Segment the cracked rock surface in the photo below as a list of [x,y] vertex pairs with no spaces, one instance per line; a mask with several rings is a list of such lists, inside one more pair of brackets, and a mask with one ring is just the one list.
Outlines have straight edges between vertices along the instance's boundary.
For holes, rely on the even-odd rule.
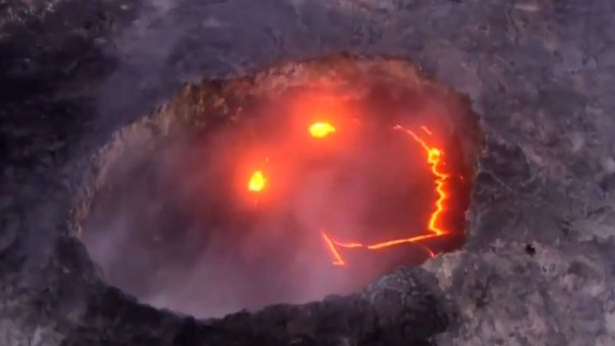
[[[249,345],[255,344],[344,345],[611,345],[615,344],[615,260],[612,254],[615,230],[615,119],[615,43],[615,3],[609,0],[441,1],[395,0],[276,0],[140,1],[59,0],[46,2],[6,1],[0,4],[0,263],[0,345]],[[334,297],[302,306],[273,306],[255,313],[237,313],[218,320],[201,321],[144,306],[101,282],[83,246],[70,234],[71,206],[88,158],[121,126],[141,118],[178,90],[182,84],[204,78],[225,78],[248,73],[278,62],[323,55],[341,51],[357,54],[399,56],[416,64],[431,78],[470,96],[487,136],[468,216],[468,242],[462,250],[441,256],[416,269],[399,269],[352,297]]]

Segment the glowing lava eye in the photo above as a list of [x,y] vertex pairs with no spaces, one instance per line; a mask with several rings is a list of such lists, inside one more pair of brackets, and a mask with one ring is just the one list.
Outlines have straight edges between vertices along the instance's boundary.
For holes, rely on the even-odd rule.
[[309,127],[309,131],[312,136],[318,138],[322,138],[336,131],[335,127],[331,124],[327,122],[315,122]]
[[254,172],[253,172],[250,178],[248,185],[248,190],[252,192],[259,192],[263,191],[267,184],[267,179],[263,173],[262,171],[258,170]]

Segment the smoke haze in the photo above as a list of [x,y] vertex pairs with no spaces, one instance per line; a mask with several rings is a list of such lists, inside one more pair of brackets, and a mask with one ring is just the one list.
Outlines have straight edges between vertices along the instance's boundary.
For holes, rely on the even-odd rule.
[[[306,130],[310,119],[299,116],[282,118],[270,109],[289,106],[281,104],[254,110],[255,121],[243,126],[220,128],[167,143],[153,156],[139,161],[122,163],[131,167],[120,171],[129,173],[111,179],[111,189],[96,199],[83,238],[92,257],[103,269],[109,282],[136,296],[145,303],[203,317],[219,316],[245,308],[254,309],[275,303],[300,303],[322,298],[327,294],[350,294],[397,265],[421,261],[428,255],[413,245],[390,251],[375,252],[365,250],[339,249],[348,262],[346,268],[332,265],[334,259],[324,244],[321,230],[342,241],[359,241],[367,244],[424,233],[434,200],[433,181],[423,148],[406,136],[388,126],[367,122],[339,128],[335,135],[321,139],[311,138]],[[262,194],[255,195],[246,190],[250,171],[262,168],[270,181]]]
[[[421,148],[402,136],[390,139],[390,119],[373,121],[376,115],[401,111],[383,103],[365,111],[372,118],[365,133],[348,135],[345,154],[339,156],[340,148],[296,142],[305,134],[305,127],[280,120],[281,112],[273,106],[251,112],[257,126],[245,125],[257,134],[222,127],[202,138],[175,140],[164,143],[154,156],[123,163],[127,167],[108,181],[110,188],[96,197],[90,217],[84,226],[83,240],[93,260],[101,266],[108,282],[138,297],[142,302],[203,317],[218,316],[245,308],[254,309],[273,303],[296,303],[322,298],[325,294],[353,292],[399,263],[418,263],[426,257],[425,251],[411,246],[383,256],[379,254],[343,253],[352,265],[345,268],[333,266],[331,255],[322,243],[321,228],[342,240],[358,239],[367,243],[423,232],[433,199],[433,182]],[[343,47],[351,36],[355,17],[336,11],[320,2],[269,0],[258,1],[157,1],[145,2],[136,19],[116,40],[119,67],[100,88],[99,105],[102,123],[124,122],[149,111],[157,102],[173,93],[183,82],[199,80],[203,76],[222,76],[229,73],[240,74],[250,69],[277,60],[275,53],[297,41],[305,42],[300,51],[286,51],[286,57],[322,54],[332,47]],[[273,156],[266,173],[272,184],[258,203],[245,191],[247,175],[265,156]],[[285,29],[282,38],[273,34],[272,26]],[[325,41],[308,39],[314,36],[331,38]],[[371,123],[386,123],[385,131]],[[251,146],[255,137],[258,147]],[[342,133],[352,126],[341,128]]]

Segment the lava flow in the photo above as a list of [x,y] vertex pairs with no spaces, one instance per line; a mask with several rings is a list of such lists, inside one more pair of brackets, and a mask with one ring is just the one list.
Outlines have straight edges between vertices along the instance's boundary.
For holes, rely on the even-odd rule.
[[[396,125],[393,129],[397,131],[402,131],[407,134],[424,149],[427,154],[427,161],[435,178],[435,189],[438,197],[435,202],[433,211],[430,216],[428,227],[429,233],[412,237],[392,240],[373,244],[365,244],[353,242],[341,242],[334,240],[325,232],[321,230],[321,234],[326,245],[333,258],[332,264],[342,266],[346,264],[336,247],[351,248],[363,247],[373,251],[407,243],[414,243],[428,239],[439,237],[448,233],[439,226],[440,218],[445,209],[445,202],[448,196],[445,183],[449,176],[441,170],[443,152],[439,149],[431,146],[414,132],[400,125]],[[422,130],[429,135],[433,134],[426,126],[421,126]],[[435,255],[431,249],[425,247],[432,258]]]
[[[343,242],[335,239],[323,229],[319,230],[325,247],[331,256],[333,265],[344,267],[347,263],[340,252],[340,248],[350,249],[361,248],[372,251],[379,250],[403,244],[414,243],[443,236],[449,233],[441,227],[441,218],[446,208],[445,203],[449,197],[447,182],[449,175],[443,171],[443,151],[429,143],[413,131],[400,125],[396,125],[391,129],[405,134],[414,142],[420,145],[426,154],[426,158],[431,172],[435,179],[435,192],[436,198],[427,226],[427,233],[404,238],[390,240],[374,243],[364,243],[351,241]],[[308,129],[312,137],[320,138],[325,137],[335,132],[336,128],[332,123],[319,121],[311,124]],[[267,179],[261,170],[253,171],[248,184],[249,191],[257,193],[262,191],[267,186]],[[419,127],[427,136],[433,136],[432,132],[425,126]],[[421,246],[427,251],[430,257],[435,257],[434,251],[425,246]]]

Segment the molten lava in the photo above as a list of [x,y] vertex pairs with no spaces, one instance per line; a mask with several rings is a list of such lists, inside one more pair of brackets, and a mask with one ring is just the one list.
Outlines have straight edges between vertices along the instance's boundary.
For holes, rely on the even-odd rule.
[[[448,197],[446,186],[446,180],[450,176],[442,171],[442,157],[443,153],[440,149],[431,146],[414,132],[400,125],[396,125],[393,129],[397,131],[402,131],[407,134],[424,149],[427,155],[427,161],[435,178],[435,189],[437,196],[429,221],[428,226],[429,233],[412,237],[392,240],[373,244],[365,244],[354,242],[340,242],[332,239],[324,231],[320,231],[327,244],[327,247],[333,258],[333,265],[344,266],[345,262],[336,247],[351,248],[363,247],[369,250],[376,250],[407,243],[413,243],[442,236],[448,233],[439,227],[440,218],[445,209],[445,202]],[[426,127],[421,125],[421,130],[430,135],[433,133]],[[431,249],[425,247],[431,257],[436,256]]]
[[[338,266],[345,266],[346,262],[340,252],[340,248],[350,249],[355,248],[362,248],[368,250],[379,250],[403,244],[415,243],[443,236],[449,233],[441,227],[441,218],[446,208],[446,202],[449,197],[447,182],[449,175],[443,171],[443,151],[435,146],[430,145],[428,141],[418,135],[413,131],[400,125],[396,125],[391,129],[406,134],[414,142],[420,145],[426,154],[426,160],[435,179],[434,187],[436,198],[427,226],[427,233],[399,239],[393,239],[371,244],[352,241],[339,241],[333,238],[324,230],[320,231],[325,247],[332,257],[332,264]],[[315,122],[309,126],[309,132],[312,137],[320,138],[328,136],[336,131],[335,127],[329,122]],[[252,173],[248,185],[249,192],[260,192],[267,186],[267,179],[262,171],[258,170]],[[433,132],[423,125],[419,127],[427,136],[432,136]],[[426,246],[422,246],[431,258],[435,256],[434,252]]]
[[326,122],[315,122],[309,127],[309,131],[312,136],[318,138],[322,138],[336,132],[336,128],[330,123]]
[[[332,264],[335,265],[339,266],[343,266],[346,264],[337,249],[334,242],[331,239],[324,231],[321,231],[321,235],[324,241],[327,248],[330,252],[333,258]],[[360,243],[359,246],[361,246]]]
[[252,192],[260,192],[264,190],[267,184],[267,179],[263,173],[262,171],[258,170],[253,172],[249,180],[248,185],[248,190]]

